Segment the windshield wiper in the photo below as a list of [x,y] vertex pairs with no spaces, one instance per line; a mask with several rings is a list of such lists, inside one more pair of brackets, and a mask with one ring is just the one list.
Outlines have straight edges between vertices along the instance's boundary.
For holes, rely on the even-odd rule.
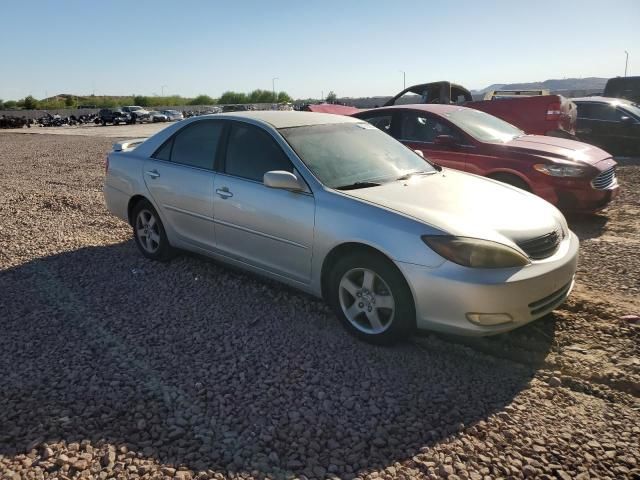
[[411,176],[416,175],[424,175],[436,173],[437,170],[421,170],[417,171],[409,172],[395,179],[396,181],[405,180],[409,179]]
[[369,181],[359,181],[351,184],[344,185],[336,187],[335,188],[339,190],[350,190],[355,189],[372,187],[381,185],[381,183]]

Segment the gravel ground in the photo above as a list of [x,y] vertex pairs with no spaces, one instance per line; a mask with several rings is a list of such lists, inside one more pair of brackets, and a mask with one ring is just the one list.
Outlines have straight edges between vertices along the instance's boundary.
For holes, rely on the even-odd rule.
[[583,240],[577,288],[567,304],[548,317],[512,333],[485,339],[463,339],[426,334],[389,349],[360,343],[345,333],[323,302],[278,285],[185,253],[166,265],[149,262],[137,253],[129,228],[106,213],[101,194],[104,158],[112,140],[77,136],[1,134],[0,139],[0,398],[0,478],[361,478],[443,478],[454,479],[525,478],[640,478],[640,321],[629,316],[640,314],[639,202],[640,162],[628,161],[618,172],[624,190],[616,203],[598,216],[570,220]]

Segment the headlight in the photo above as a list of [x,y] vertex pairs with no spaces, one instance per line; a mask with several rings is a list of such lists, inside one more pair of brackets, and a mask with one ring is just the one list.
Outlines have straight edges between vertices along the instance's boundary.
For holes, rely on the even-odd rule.
[[548,164],[534,164],[534,169],[544,174],[557,177],[577,177],[584,176],[588,172],[588,168],[582,166],[574,165]]
[[460,265],[476,268],[509,268],[525,266],[530,263],[528,258],[513,248],[496,242],[474,238],[436,235],[426,235],[421,237],[424,242],[437,253],[446,259]]

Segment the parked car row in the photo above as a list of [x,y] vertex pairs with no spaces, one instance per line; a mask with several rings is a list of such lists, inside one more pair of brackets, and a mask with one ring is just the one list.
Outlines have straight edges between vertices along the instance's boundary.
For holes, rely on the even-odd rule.
[[[453,105],[392,106],[354,117],[302,112],[237,112],[186,119],[148,138],[117,143],[107,157],[104,193],[108,210],[130,224],[140,253],[152,260],[168,260],[176,248],[194,251],[277,280],[327,300],[349,332],[373,343],[388,343],[403,337],[416,328],[471,335],[488,335],[511,330],[546,315],[563,302],[573,288],[579,244],[560,211],[540,197],[513,186],[471,174],[470,164],[498,161],[511,151],[531,175],[540,175],[540,193],[554,188],[556,178],[570,186],[600,179],[601,162],[612,162],[605,152],[574,142],[549,144],[483,112]],[[451,159],[451,168],[443,167],[428,158],[442,146],[473,153],[466,159]],[[608,185],[612,192],[618,188],[615,182]]]
[[186,117],[181,112],[174,110],[152,111],[148,111],[138,106],[124,106],[126,107],[104,108],[99,111],[96,123],[100,123],[104,126],[108,124],[116,125],[121,124],[132,124],[146,122],[156,122],[179,121]]

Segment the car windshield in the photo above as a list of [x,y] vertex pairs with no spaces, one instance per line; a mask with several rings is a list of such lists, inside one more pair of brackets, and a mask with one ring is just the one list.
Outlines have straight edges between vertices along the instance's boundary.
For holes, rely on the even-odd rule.
[[626,104],[621,104],[622,109],[627,112],[632,114],[636,118],[640,119],[640,106],[636,104],[628,103],[624,103]]
[[443,114],[447,119],[460,128],[478,140],[484,142],[507,142],[517,137],[524,135],[524,132],[516,127],[498,118],[483,112],[467,108],[462,108]]
[[335,124],[306,126],[280,129],[280,132],[304,162],[323,184],[331,188],[337,188],[349,186],[360,186],[364,187],[395,180],[413,172],[436,172],[435,168],[411,150],[368,123],[340,123]]
[[132,111],[135,111],[142,110],[142,108],[138,106],[133,106],[131,107],[128,108]]

